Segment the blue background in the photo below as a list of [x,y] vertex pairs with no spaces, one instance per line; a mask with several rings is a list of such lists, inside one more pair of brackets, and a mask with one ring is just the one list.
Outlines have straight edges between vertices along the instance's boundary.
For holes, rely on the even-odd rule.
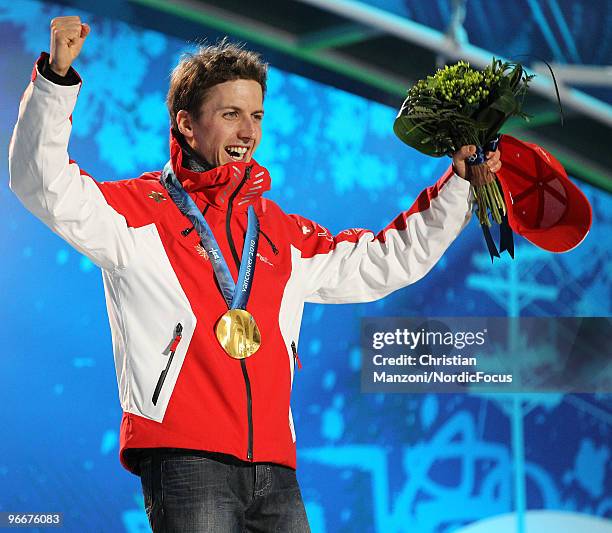
[[[360,394],[359,318],[363,316],[611,316],[612,196],[581,184],[595,211],[592,231],[580,247],[562,255],[546,254],[518,237],[516,261],[505,257],[491,266],[475,219],[425,279],[372,305],[307,306],[300,342],[303,369],[297,373],[292,402],[298,441],[298,473],[313,532],[383,531],[450,532],[469,522],[514,510],[512,434],[516,429],[516,402],[502,396]],[[100,271],[29,214],[8,189],[7,165],[1,165],[0,206],[4,230],[0,239],[2,305],[0,309],[2,353],[0,399],[0,511],[65,512],[65,531],[148,531],[138,478],[123,470],[118,461],[118,426],[121,418]],[[256,158],[270,170],[274,186],[268,195],[289,212],[298,212],[337,232],[347,227],[382,228],[445,170],[449,160],[427,158],[401,144],[391,132],[396,110],[271,67],[262,142]],[[124,179],[161,167],[168,157],[168,122],[164,101],[170,71],[188,44],[162,34],[70,9],[93,26],[76,66],[84,81],[74,116],[70,154],[98,180]],[[610,442],[612,411],[610,396],[546,394],[521,396],[519,417],[525,430],[519,442],[523,458],[528,509],[558,509],[612,518]],[[40,2],[0,0],[0,145],[7,148],[20,97],[39,52],[48,49],[50,18],[67,14],[66,8]]]

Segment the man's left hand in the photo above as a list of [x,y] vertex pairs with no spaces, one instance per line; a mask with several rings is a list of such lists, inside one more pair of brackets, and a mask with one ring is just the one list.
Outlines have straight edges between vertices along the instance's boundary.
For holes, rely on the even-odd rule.
[[[467,175],[466,171],[467,167],[466,159],[476,153],[476,146],[472,145],[467,145],[461,147],[453,156],[453,164],[454,172],[462,178],[467,179]],[[486,152],[486,164],[491,172],[495,173],[499,171],[501,167],[500,153],[498,149],[494,152]]]

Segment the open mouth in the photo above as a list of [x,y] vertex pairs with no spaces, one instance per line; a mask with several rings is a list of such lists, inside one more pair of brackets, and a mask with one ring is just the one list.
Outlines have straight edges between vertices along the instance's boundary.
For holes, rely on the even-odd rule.
[[237,161],[243,161],[246,156],[247,151],[248,153],[248,148],[244,146],[231,145],[225,147],[225,150],[232,160]]

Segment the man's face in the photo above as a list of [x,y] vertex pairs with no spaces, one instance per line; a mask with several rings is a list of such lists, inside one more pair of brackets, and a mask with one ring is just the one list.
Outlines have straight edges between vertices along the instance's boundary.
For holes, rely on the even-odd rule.
[[201,107],[201,113],[197,121],[192,119],[187,112],[182,111],[177,114],[179,129],[191,147],[215,167],[235,161],[249,162],[260,142],[262,133],[261,124],[263,117],[263,97],[261,85],[255,80],[238,79],[218,84],[210,89]]

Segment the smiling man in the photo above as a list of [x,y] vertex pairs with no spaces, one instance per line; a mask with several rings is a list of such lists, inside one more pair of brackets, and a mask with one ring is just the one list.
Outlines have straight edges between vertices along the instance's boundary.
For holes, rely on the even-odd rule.
[[233,162],[249,162],[258,146],[261,139],[261,124],[264,113],[263,106],[267,69],[256,54],[241,49],[224,41],[215,47],[201,48],[197,53],[185,56],[172,74],[167,100],[173,132],[182,140],[212,168]]
[[[164,168],[130,180],[98,182],[67,156],[71,119],[82,80],[71,67],[91,29],[77,17],[62,17],[51,21],[51,53],[41,55],[23,99],[10,147],[10,187],[30,211],[102,269],[123,416],[120,435],[120,459],[125,468],[141,477],[146,510],[154,532],[310,531],[295,473],[296,451],[290,397],[295,367],[299,364],[297,345],[304,302],[341,303],[373,301],[424,277],[470,220],[472,203],[469,183],[465,179],[465,160],[475,147],[464,147],[453,157],[453,167],[378,234],[362,229],[348,229],[333,237],[323,226],[297,215],[288,215],[262,194],[270,188],[271,177],[253,158],[261,137],[267,67],[256,54],[224,41],[183,57],[173,73],[167,99],[171,125],[170,159]],[[498,152],[487,161],[492,172],[500,169]]]

